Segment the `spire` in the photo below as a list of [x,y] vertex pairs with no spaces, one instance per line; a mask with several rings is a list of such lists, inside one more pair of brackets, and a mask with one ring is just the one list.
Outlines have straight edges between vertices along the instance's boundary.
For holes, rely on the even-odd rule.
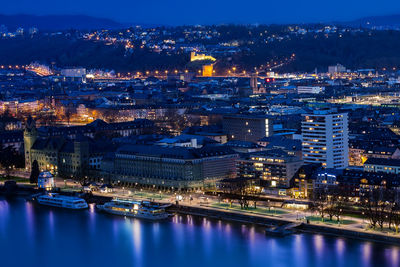
[[26,128],[29,132],[30,131],[34,129],[36,129],[36,124],[34,119],[30,116],[29,116],[26,122]]

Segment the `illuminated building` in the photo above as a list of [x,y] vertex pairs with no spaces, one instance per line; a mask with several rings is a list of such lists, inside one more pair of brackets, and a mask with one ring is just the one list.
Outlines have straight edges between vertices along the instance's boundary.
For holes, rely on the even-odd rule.
[[193,52],[191,52],[191,62],[196,61],[201,61],[206,60],[213,61],[213,62],[217,60],[213,57],[209,55]]
[[293,193],[293,197],[298,198],[308,198],[313,195],[314,186],[315,182],[314,183],[317,173],[317,169],[321,168],[321,164],[308,164],[306,165],[302,165],[296,173],[294,177],[294,185],[292,193]]
[[325,91],[325,87],[317,86],[298,86],[297,89],[297,93],[300,94],[319,94],[324,92]]
[[70,68],[66,69],[62,69],[61,71],[61,75],[64,76],[64,80],[67,81],[74,81],[85,82],[86,80],[86,69],[84,68]]
[[298,170],[302,165],[302,160],[298,157],[289,155],[282,150],[278,149],[274,150],[258,152],[247,154],[244,158],[237,160],[237,177],[250,178],[258,178],[262,180],[260,184],[266,187],[277,188],[289,188],[291,180]]
[[351,140],[349,148],[349,166],[363,166],[367,159],[372,158],[398,159],[400,159],[400,150],[396,147],[385,147],[381,146],[379,147],[369,144],[364,145],[362,142],[357,142],[357,140]]
[[396,174],[400,174],[400,159],[377,158],[376,158],[369,158],[364,164],[364,171],[371,172],[378,172]]
[[317,110],[310,114],[303,114],[302,126],[303,158],[305,164],[316,163],[321,163],[324,168],[335,168],[337,169],[348,167],[348,117],[347,113],[338,113],[328,110]]
[[253,91],[253,94],[257,94],[266,93],[266,89],[263,85],[259,85],[258,82],[258,75],[254,73],[250,75],[250,86]]
[[38,179],[38,187],[39,189],[52,190],[55,186],[54,177],[50,172],[46,171],[40,173]]
[[328,73],[331,74],[335,74],[339,73],[346,72],[346,68],[342,65],[340,64],[336,64],[338,65],[329,66],[328,69]]
[[211,64],[207,65],[203,65],[202,68],[202,76],[205,77],[211,77],[213,73],[213,65]]

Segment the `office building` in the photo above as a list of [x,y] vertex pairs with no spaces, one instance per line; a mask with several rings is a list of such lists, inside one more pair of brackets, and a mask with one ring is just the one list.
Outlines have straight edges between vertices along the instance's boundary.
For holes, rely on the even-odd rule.
[[146,186],[159,189],[171,189],[194,190],[212,187],[213,188],[219,180],[231,177],[235,175],[235,164],[238,154],[230,149],[222,146],[206,146],[201,148],[179,147],[168,147],[156,145],[126,145],[119,148],[113,153],[103,159],[101,168],[104,179],[109,180],[114,183],[118,182],[126,186],[133,186],[137,185]]
[[238,140],[256,142],[262,138],[271,136],[273,133],[273,124],[272,120],[268,117],[263,115],[247,115],[242,114],[238,115],[225,115],[223,118],[223,130],[227,133],[230,140]]
[[302,114],[302,131],[303,159],[305,164],[316,163],[321,163],[324,168],[334,168],[339,169],[348,167],[348,117],[347,113],[338,113],[333,110],[317,110],[310,114]]
[[237,161],[237,177],[248,178],[260,178],[260,184],[269,188],[289,188],[290,186],[291,180],[303,163],[299,157],[288,155],[285,151],[279,149],[257,152],[247,154]]

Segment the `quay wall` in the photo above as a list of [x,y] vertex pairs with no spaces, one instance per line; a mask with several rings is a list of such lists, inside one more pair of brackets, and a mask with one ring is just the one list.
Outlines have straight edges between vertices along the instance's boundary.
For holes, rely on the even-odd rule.
[[[231,221],[248,224],[252,224],[263,227],[268,227],[274,225],[281,225],[289,223],[298,222],[296,221],[286,219],[276,216],[265,216],[254,214],[250,215],[228,210],[230,211],[211,209],[207,207],[196,207],[180,205],[173,205],[170,210],[179,214],[188,215],[199,216],[228,221]],[[367,232],[363,230],[359,231],[332,226],[313,224],[302,223],[297,229],[298,231],[307,233],[331,235],[342,237],[358,239],[376,242],[380,242],[389,244],[400,245],[400,236],[398,237],[392,235],[378,234],[371,232]]]

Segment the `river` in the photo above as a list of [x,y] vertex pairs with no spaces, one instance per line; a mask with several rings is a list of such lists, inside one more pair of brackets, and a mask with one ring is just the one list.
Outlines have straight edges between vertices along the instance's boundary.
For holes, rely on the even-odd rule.
[[189,216],[175,216],[169,221],[153,222],[120,217],[96,212],[92,205],[88,210],[76,211],[45,207],[19,199],[8,199],[0,198],[0,266],[5,267],[14,266],[39,267],[116,266],[186,266],[191,267],[204,266],[277,266],[281,267],[346,266],[354,267],[359,266],[400,266],[400,247],[370,242],[321,235],[297,234],[281,238],[266,236],[261,228],[233,223]]

